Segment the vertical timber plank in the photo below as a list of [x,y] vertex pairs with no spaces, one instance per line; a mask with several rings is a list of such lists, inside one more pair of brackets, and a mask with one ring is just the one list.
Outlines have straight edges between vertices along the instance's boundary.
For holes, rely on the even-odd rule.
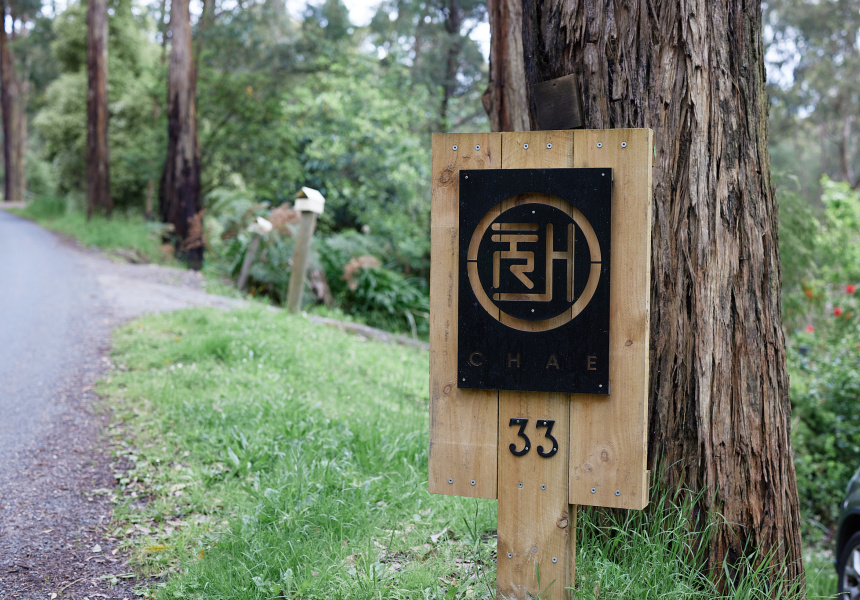
[[610,395],[606,397],[591,395],[576,395],[571,410],[570,503],[633,509],[642,509],[648,504],[647,449],[647,402],[649,366],[649,329],[651,200],[651,160],[653,149],[653,132],[648,129],[618,129],[614,130],[580,130],[575,133],[573,167],[613,168],[610,321]]
[[[565,588],[573,585],[575,564],[575,507],[568,504],[570,429],[570,395],[539,392],[499,391],[499,443],[497,589],[500,598],[528,598],[528,594],[550,600],[562,600],[569,596]],[[503,168],[563,168],[573,166],[574,139],[572,131],[502,133]],[[550,458],[540,457],[536,448],[541,445],[547,453],[553,444],[544,436],[548,429],[535,427],[538,420],[556,421],[551,432],[558,442],[558,452]],[[519,427],[509,425],[512,418],[529,419],[524,433],[530,438],[530,450],[522,456],[515,456],[510,449],[511,444],[521,451],[526,441],[518,435]],[[539,583],[536,574],[536,566],[541,574]]]
[[434,134],[432,141],[431,219],[431,253],[432,257],[430,291],[430,417],[429,492],[434,493],[485,498],[497,498],[498,391],[470,390],[457,388],[458,288],[459,258],[458,254],[459,190],[459,169],[501,168],[501,133],[478,134]]

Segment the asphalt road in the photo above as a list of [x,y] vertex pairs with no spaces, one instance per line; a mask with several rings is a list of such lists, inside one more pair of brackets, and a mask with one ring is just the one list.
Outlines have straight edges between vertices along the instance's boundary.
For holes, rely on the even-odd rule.
[[56,237],[35,225],[0,211],[0,482],[16,468],[15,458],[38,441],[65,410],[65,404],[57,401],[57,391],[68,377],[76,356],[81,356],[84,344],[106,339],[107,331],[97,316],[104,308],[98,283],[83,261]]
[[135,265],[112,261],[97,251],[85,250],[29,222],[0,210],[0,600],[60,597],[124,599],[134,598],[134,586],[141,582],[126,578],[132,569],[111,530],[111,506],[108,492],[116,486],[114,472],[124,467],[110,451],[111,443],[105,432],[112,420],[107,406],[92,392],[96,378],[110,374],[110,331],[127,320],[147,312],[161,312],[199,306],[234,308],[244,302],[206,294],[200,273],[154,265]]

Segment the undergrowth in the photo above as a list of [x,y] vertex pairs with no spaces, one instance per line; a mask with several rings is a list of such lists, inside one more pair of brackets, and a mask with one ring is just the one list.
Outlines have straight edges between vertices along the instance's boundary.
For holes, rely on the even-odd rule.
[[[111,431],[118,459],[115,533],[123,537],[139,572],[164,579],[147,592],[159,598],[259,598],[442,599],[495,597],[496,502],[435,495],[427,493],[428,356],[425,351],[371,342],[291,316],[256,308],[228,313],[196,310],[143,318],[121,329],[115,336],[114,369],[98,390],[109,397],[122,421]],[[580,511],[577,529],[578,555],[574,598],[765,599],[781,584],[778,575],[757,570],[754,555],[746,575],[721,596],[709,581],[700,550],[710,533],[692,528],[692,500],[671,502],[657,493],[650,508],[641,512]]]

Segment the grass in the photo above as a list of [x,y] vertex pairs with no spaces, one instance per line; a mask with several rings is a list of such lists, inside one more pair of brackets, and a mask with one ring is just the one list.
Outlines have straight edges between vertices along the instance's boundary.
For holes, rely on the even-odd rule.
[[68,205],[69,200],[62,198],[38,198],[22,209],[10,209],[10,212],[32,220],[49,229],[74,238],[87,247],[97,247],[112,253],[121,255],[124,259],[150,263],[166,263],[172,260],[161,251],[161,238],[163,224],[145,221],[140,213],[116,211],[110,219],[95,215],[88,222],[83,212]]
[[[114,369],[98,390],[109,397],[121,421],[111,431],[118,458],[114,535],[123,538],[138,571],[160,578],[146,593],[161,598],[259,598],[442,599],[495,597],[496,502],[432,495],[427,492],[428,356],[424,351],[366,341],[303,319],[258,308],[225,313],[211,310],[186,311],[136,320],[115,334]],[[706,535],[691,532],[692,503],[673,504],[658,494],[649,511],[620,513],[595,510],[580,510],[575,598],[769,599],[767,576],[756,570],[720,596],[702,573],[703,558],[695,552]]]

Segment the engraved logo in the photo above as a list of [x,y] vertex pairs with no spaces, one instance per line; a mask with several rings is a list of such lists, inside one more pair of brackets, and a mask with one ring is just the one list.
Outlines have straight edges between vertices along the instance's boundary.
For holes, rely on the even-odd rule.
[[468,248],[467,265],[470,285],[480,305],[496,320],[513,329],[533,332],[548,331],[564,325],[578,316],[591,300],[598,285],[601,272],[601,248],[593,228],[581,211],[564,200],[548,194],[523,194],[503,201],[488,211],[475,228]]

